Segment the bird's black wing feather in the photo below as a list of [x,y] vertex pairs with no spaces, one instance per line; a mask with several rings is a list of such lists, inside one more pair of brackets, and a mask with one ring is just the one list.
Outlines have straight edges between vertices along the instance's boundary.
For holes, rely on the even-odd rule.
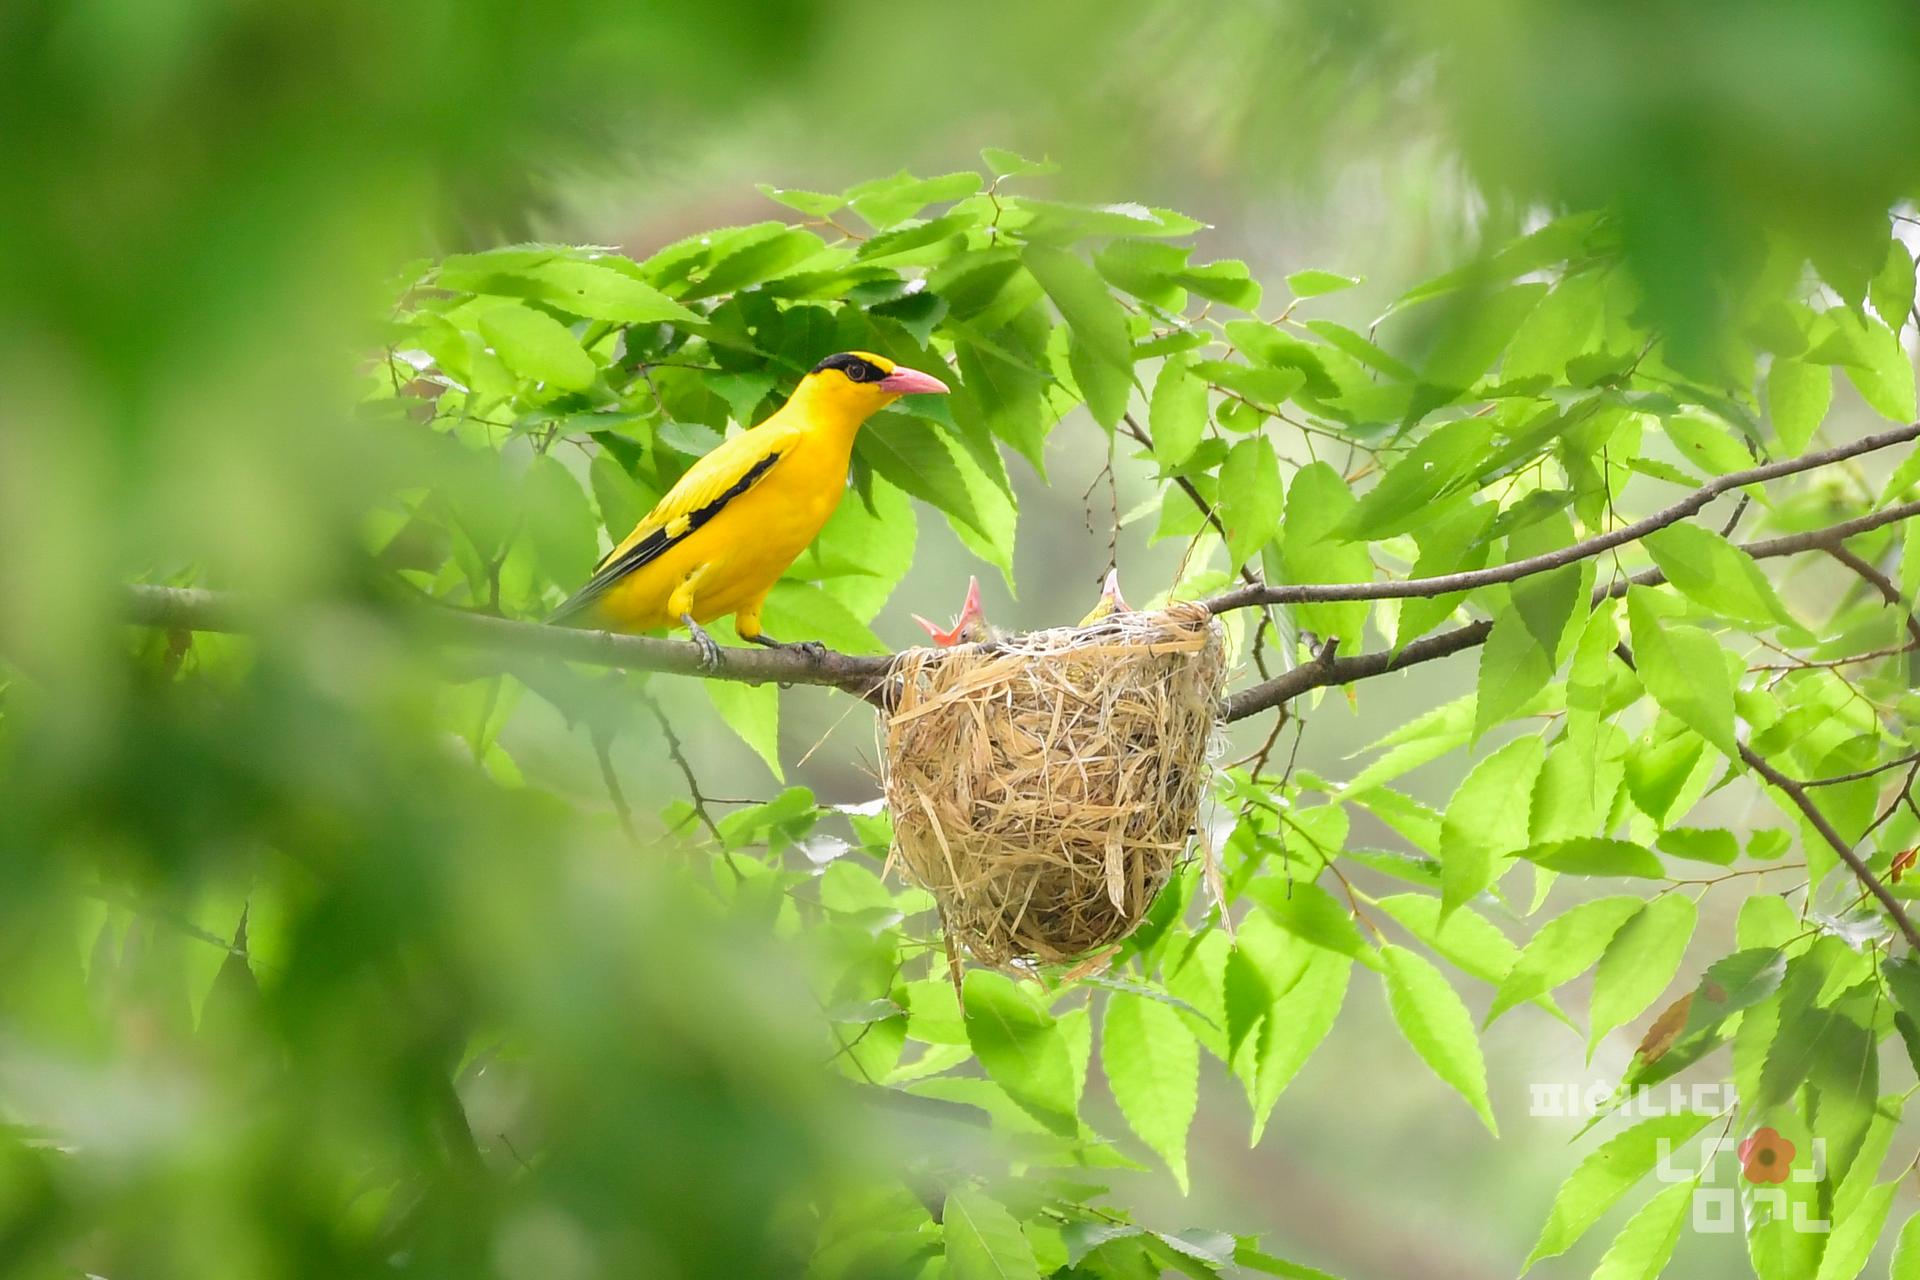
[[611,553],[596,569],[590,580],[558,607],[548,620],[550,624],[573,625],[619,581],[635,570],[657,559],[706,524],[727,505],[757,484],[783,455],[775,452],[755,462],[736,483],[707,504],[657,529],[616,555]]

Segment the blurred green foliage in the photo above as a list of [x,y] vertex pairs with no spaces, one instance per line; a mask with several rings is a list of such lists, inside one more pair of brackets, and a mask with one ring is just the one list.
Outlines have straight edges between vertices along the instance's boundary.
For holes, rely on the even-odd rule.
[[[933,514],[1011,582],[1022,468],[1043,479],[1054,431],[1151,482],[1153,498],[1122,518],[1188,551],[1158,595],[1210,593],[1237,578],[1336,584],[1464,570],[1567,547],[1734,469],[1842,439],[1864,417],[1913,420],[1913,260],[1903,235],[1919,181],[1920,20],[1904,5],[1254,4],[1211,16],[1169,5],[972,6],[954,15],[870,4],[644,11],[618,4],[150,5],[97,0],[0,12],[0,657],[0,1268],[8,1275],[1158,1274],[1317,1274],[1204,1223],[1148,1221],[1106,1188],[1150,1154],[1183,1189],[1205,1058],[1238,1083],[1256,1141],[1367,969],[1411,1051],[1493,1128],[1485,1055],[1463,996],[1566,1019],[1564,986],[1592,970],[1591,1040],[1695,990],[1668,1053],[1641,1056],[1623,1085],[1662,1077],[1730,1043],[1741,1134],[1765,1124],[1834,1153],[1806,1195],[1841,1228],[1831,1242],[1762,1224],[1747,1239],[1762,1280],[1853,1273],[1892,1210],[1886,1161],[1920,1000],[1892,927],[1783,795],[1738,776],[1738,741],[1820,787],[1820,809],[1883,878],[1920,828],[1887,789],[1916,743],[1905,613],[1855,581],[1777,572],[1739,538],[1817,529],[1912,499],[1920,470],[1835,468],[1759,492],[1739,534],[1687,523],[1605,559],[1443,599],[1303,605],[1233,631],[1242,652],[1279,665],[1302,629],[1349,656],[1486,624],[1476,692],[1402,725],[1342,779],[1252,754],[1220,775],[1218,901],[1193,865],[1097,978],[946,976],[925,895],[882,877],[887,821],[792,788],[756,805],[688,802],[632,817],[528,722],[643,743],[651,773],[685,764],[654,681],[436,654],[398,620],[395,594],[537,618],[720,433],[761,417],[820,354],[856,346],[956,368],[952,403],[886,415],[862,436],[852,499],[769,605],[769,629],[863,653]],[[1468,208],[1445,275],[1385,296],[1377,327],[1341,308],[1367,285],[1312,268],[1272,282],[1193,244],[1211,196],[1247,208],[1365,165],[1429,176],[1427,209]],[[627,254],[523,242],[586,172],[638,170],[671,207],[675,173],[739,136],[774,140],[766,219]],[[247,600],[246,638],[122,629],[117,586],[127,579],[232,586]],[[1624,1190],[1592,1170],[1653,1137],[1629,1127],[1572,1172],[1535,1253],[1571,1248]],[[1705,879],[1751,895],[1707,980],[1682,979]],[[712,710],[780,774],[777,692],[712,684]],[[1608,1274],[1658,1274],[1678,1199],[1656,1198],[1614,1246]],[[1913,600],[1920,564],[1911,520],[1849,543]],[[1732,824],[1697,809],[1731,786],[1771,800],[1782,818]],[[1438,809],[1403,784],[1425,762],[1476,759]],[[1595,589],[1651,568],[1666,579],[1595,604]]]

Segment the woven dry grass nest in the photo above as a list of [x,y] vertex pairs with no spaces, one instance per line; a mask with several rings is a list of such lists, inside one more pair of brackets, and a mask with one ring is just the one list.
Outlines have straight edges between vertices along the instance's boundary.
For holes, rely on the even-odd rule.
[[1186,852],[1209,771],[1207,753],[1226,673],[1221,629],[1202,605],[1176,604],[1161,612],[1124,612],[1086,627],[1041,631],[986,645],[906,652],[896,665],[897,702],[885,722],[886,795],[894,826],[894,859],[937,900],[951,955],[957,942],[982,963],[998,967],[1026,957],[1063,962],[1123,936],[1135,926]]

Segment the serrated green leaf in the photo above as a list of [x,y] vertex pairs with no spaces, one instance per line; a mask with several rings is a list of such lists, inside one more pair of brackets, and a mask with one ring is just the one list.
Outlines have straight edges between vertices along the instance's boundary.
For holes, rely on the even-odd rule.
[[1507,1009],[1553,990],[1594,966],[1617,931],[1645,905],[1639,897],[1620,895],[1580,903],[1542,928],[1525,946],[1507,978],[1500,985],[1486,1020],[1489,1025]]
[[1697,923],[1698,912],[1692,900],[1681,894],[1669,894],[1656,898],[1626,922],[1612,938],[1596,966],[1591,1002],[1588,1056],[1604,1035],[1644,1013],[1674,980]]
[[1435,500],[1459,486],[1484,458],[1492,439],[1492,425],[1481,417],[1458,420],[1436,429],[1384,473],[1379,483],[1361,497],[1358,506],[1337,531],[1339,536],[1356,541],[1373,541],[1411,530],[1433,516]]
[[859,434],[856,453],[894,486],[950,515],[983,536],[989,536],[986,524],[974,501],[956,456],[957,448],[944,433],[924,423],[894,415],[882,415]]
[[[1281,561],[1287,582],[1299,584],[1354,583],[1372,580],[1375,569],[1365,546],[1335,538],[1333,532],[1356,505],[1346,481],[1335,468],[1324,462],[1315,462],[1297,470],[1288,490],[1280,539]],[[1370,612],[1367,601],[1293,606],[1299,625],[1323,638],[1340,638],[1344,648],[1358,648]]]
[[1251,1145],[1257,1145],[1279,1096],[1330,1032],[1342,1006],[1352,970],[1351,962],[1346,956],[1314,948],[1303,972],[1291,988],[1274,1002],[1260,1026],[1252,1062],[1239,1070],[1253,1113]]
[[1909,1217],[1898,1235],[1890,1268],[1890,1280],[1920,1280],[1920,1213]]
[[1075,1077],[1069,1048],[1054,1019],[1029,993],[1004,974],[978,969],[967,972],[963,984],[963,1002],[969,1041],[987,1075],[1027,1112],[1050,1130],[1068,1137],[1078,1132]]
[[1149,404],[1149,423],[1155,456],[1163,468],[1176,467],[1191,455],[1203,436],[1208,414],[1208,391],[1205,382],[1192,374],[1186,361],[1178,357],[1165,360],[1156,378]]
[[1289,274],[1284,278],[1288,289],[1298,298],[1304,299],[1339,291],[1356,286],[1362,282],[1359,277],[1351,277],[1317,269],[1308,269]]
[[1164,1160],[1183,1194],[1188,1193],[1187,1138],[1198,1104],[1199,1044],[1172,1007],[1120,991],[1108,997],[1102,1030],[1101,1047],[1102,1062],[1111,1092],[1131,1130]]
[[1499,1133],[1487,1096],[1484,1057],[1467,1008],[1439,970],[1416,953],[1392,944],[1382,947],[1383,973],[1392,1014],[1404,1037],[1440,1079],[1461,1094],[1495,1137]]
[[722,719],[733,732],[764,761],[776,780],[785,781],[778,750],[779,692],[776,685],[750,685],[736,681],[704,680],[699,682]]
[[1277,458],[1270,441],[1264,436],[1252,436],[1235,444],[1220,469],[1218,515],[1227,532],[1229,561],[1238,566],[1279,532],[1284,500]]
[[1685,522],[1659,530],[1644,540],[1657,565],[1676,588],[1705,607],[1731,620],[1767,625],[1792,621],[1774,588],[1750,555],[1710,529]]
[[1668,1186],[1635,1213],[1610,1246],[1592,1275],[1592,1280],[1655,1280],[1665,1269],[1688,1221],[1697,1182],[1687,1181]]
[[1734,734],[1734,705],[1732,684],[1718,641],[1700,628],[1673,622],[1656,606],[1653,589],[1635,586],[1628,591],[1629,620],[1638,672],[1649,693],[1659,705],[1688,725],[1731,760],[1740,758]]
[[1478,763],[1456,789],[1443,816],[1440,853],[1444,916],[1481,893],[1494,881],[1498,858],[1527,846],[1529,806],[1527,802],[1544,761],[1544,748],[1539,737],[1524,734]]
[[1822,1254],[1816,1280],[1854,1280],[1867,1265],[1891,1210],[1893,1199],[1900,1185],[1897,1181],[1876,1185],[1866,1192],[1852,1212],[1838,1220]]
[[1713,1117],[1703,1113],[1683,1112],[1649,1117],[1612,1138],[1590,1153],[1561,1185],[1540,1236],[1527,1257],[1524,1271],[1543,1258],[1558,1256],[1574,1245],[1614,1203],[1650,1172],[1665,1153],[1696,1135]]
[[1314,945],[1360,960],[1372,967],[1378,967],[1378,958],[1362,937],[1347,909],[1339,904],[1328,891],[1311,882],[1295,882],[1291,886],[1270,876],[1255,880],[1245,891],[1286,931]]
[[582,390],[592,385],[598,368],[567,327],[546,313],[517,303],[500,303],[479,314],[478,329],[504,364],[518,375],[569,390]]
[[1595,837],[1581,837],[1550,844],[1527,847],[1520,855],[1537,865],[1565,874],[1634,877],[1656,879],[1666,878],[1666,870],[1654,854],[1643,846],[1630,841]]

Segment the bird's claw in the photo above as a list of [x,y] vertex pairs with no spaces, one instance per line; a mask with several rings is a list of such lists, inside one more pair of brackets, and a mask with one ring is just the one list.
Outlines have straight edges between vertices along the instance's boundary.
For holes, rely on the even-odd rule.
[[823,661],[828,652],[823,642],[816,640],[807,640],[795,642],[780,641],[763,633],[759,633],[747,639],[768,648],[788,650],[800,652],[813,662]]
[[703,671],[711,673],[720,667],[722,660],[720,648],[710,635],[689,616],[683,616],[681,620],[688,629],[690,637],[700,652],[700,666]]

